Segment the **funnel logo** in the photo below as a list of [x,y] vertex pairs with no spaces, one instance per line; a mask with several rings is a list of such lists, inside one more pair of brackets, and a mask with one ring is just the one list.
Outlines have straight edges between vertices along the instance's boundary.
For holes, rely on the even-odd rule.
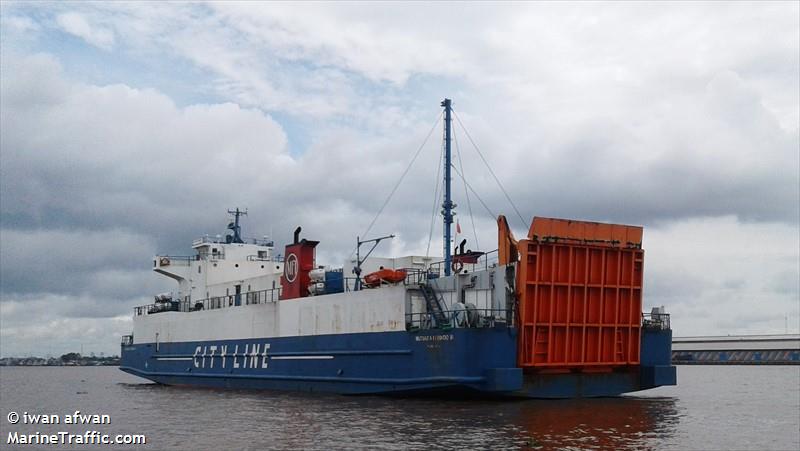
[[297,277],[298,271],[298,260],[295,254],[293,252],[287,256],[285,263],[284,275],[286,279],[289,283],[293,283]]

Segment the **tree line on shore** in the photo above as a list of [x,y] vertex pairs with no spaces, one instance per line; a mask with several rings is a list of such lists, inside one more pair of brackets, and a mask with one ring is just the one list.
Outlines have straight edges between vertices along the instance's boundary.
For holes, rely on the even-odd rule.
[[10,357],[0,358],[0,366],[114,366],[119,365],[119,356],[95,356],[93,353],[89,356],[84,356],[76,352],[70,352],[57,357],[41,358],[43,357]]

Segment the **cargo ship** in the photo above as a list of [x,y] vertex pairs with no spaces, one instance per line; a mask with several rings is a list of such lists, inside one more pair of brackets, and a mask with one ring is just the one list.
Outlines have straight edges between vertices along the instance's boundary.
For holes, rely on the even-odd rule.
[[379,243],[393,235],[357,242],[355,257],[330,267],[316,262],[317,241],[303,238],[300,226],[280,255],[271,240],[243,238],[240,221],[247,211],[229,210],[232,217],[225,238],[204,236],[192,242],[193,256],[156,255],[152,270],[179,283],[177,292],[157,295],[152,304],[134,307],[133,333],[122,337],[120,370],[161,384],[355,394],[444,395],[480,395],[515,398],[561,398],[614,396],[676,383],[676,372],[671,363],[671,320],[662,306],[642,314],[644,255],[641,227],[539,217],[533,218],[526,236],[516,240],[504,216],[497,217],[497,248],[487,252],[465,249],[465,240],[454,246],[451,236],[455,204],[451,200],[451,100],[442,101],[444,123],[443,256],[370,257]]

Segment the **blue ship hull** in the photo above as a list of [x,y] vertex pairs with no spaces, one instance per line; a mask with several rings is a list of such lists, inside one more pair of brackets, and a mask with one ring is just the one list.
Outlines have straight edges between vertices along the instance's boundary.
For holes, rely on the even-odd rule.
[[428,330],[416,332],[390,332],[171,343],[144,343],[122,346],[122,371],[163,384],[248,389],[266,389],[349,394],[409,394],[453,392],[509,397],[564,398],[610,396],[675,383],[675,369],[669,362],[671,335],[668,330],[643,333],[642,365],[608,373],[528,374],[516,366],[517,328],[496,327],[477,329]]

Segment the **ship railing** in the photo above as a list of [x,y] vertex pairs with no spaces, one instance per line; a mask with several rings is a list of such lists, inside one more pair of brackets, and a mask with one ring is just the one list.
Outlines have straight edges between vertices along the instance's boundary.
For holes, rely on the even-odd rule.
[[197,239],[193,240],[192,245],[195,246],[203,244],[219,244],[223,243],[221,239],[217,238],[213,238],[209,236],[204,236]]
[[364,278],[361,277],[359,286],[358,278],[354,277],[343,277],[343,287],[345,292],[357,291],[361,290],[372,289],[378,289],[389,284],[382,283],[381,285],[374,287],[367,287],[364,282]]
[[277,302],[280,298],[281,290],[280,286],[275,288],[248,292],[239,294],[216,296],[194,301],[183,301],[182,311],[191,312],[205,310],[211,310],[223,308],[235,307],[243,305],[251,305],[271,303]]
[[217,249],[217,252],[213,252],[201,251],[195,256],[195,260],[225,260],[225,253],[221,249]]
[[343,279],[344,291],[348,292],[369,289],[376,289],[387,286],[393,286],[401,283],[407,286],[417,286],[421,283],[425,282],[427,278],[427,271],[419,268],[399,268],[406,271],[406,277],[400,282],[395,283],[383,282],[379,285],[371,287],[367,287],[364,283],[364,277],[361,278],[361,285],[358,289],[357,278],[355,277],[344,277]]
[[171,300],[160,301],[150,304],[134,307],[134,315],[137,316],[147,315],[171,311],[181,311],[181,301],[175,301]]
[[[229,244],[221,237],[217,238],[217,237],[204,236],[197,239],[193,240],[192,245],[197,246],[203,244]],[[241,240],[246,244],[252,244],[269,247],[274,247],[274,241],[270,239],[266,238],[255,238],[247,237]]]
[[275,288],[245,293],[245,305],[272,303],[276,302],[280,300],[281,290],[280,286]]
[[124,346],[129,346],[133,344],[133,335],[123,335],[121,338],[121,345]]
[[[428,269],[416,268],[398,268],[401,270],[406,271],[406,276],[401,283],[406,286],[412,286],[416,287],[432,278]],[[358,291],[357,286],[357,277],[344,277],[344,290],[347,292],[354,291]],[[362,276],[360,289],[373,289],[388,286],[397,285],[394,283],[390,283],[386,282],[374,287],[365,287]]]
[[428,271],[424,269],[416,268],[403,268],[406,272],[406,276],[404,280],[403,279],[403,284],[409,286],[417,286],[422,283],[426,283],[428,276]]
[[153,267],[180,266],[189,266],[192,261],[197,259],[197,256],[187,256],[165,255],[160,255],[155,257]]
[[485,309],[470,308],[472,309],[444,310],[441,312],[446,319],[444,323],[441,324],[437,322],[438,313],[430,312],[414,312],[406,314],[406,329],[410,331],[418,330],[439,329],[468,328],[483,328],[506,327],[513,325],[513,312],[509,309]]
[[343,288],[345,292],[357,291],[356,288],[357,284],[356,283],[356,278],[354,277],[343,277]]
[[247,261],[261,261],[276,262],[283,263],[283,259],[282,257],[279,259],[274,256],[263,257],[256,255],[247,255],[246,257]]
[[270,239],[264,238],[243,238],[243,240],[247,244],[253,244],[261,246],[270,247],[274,247],[274,241]]
[[222,308],[234,307],[242,305],[250,305],[272,303],[276,302],[280,299],[281,291],[281,287],[276,288],[253,291],[237,294],[212,297],[199,300],[165,301],[134,307],[134,315],[139,316],[172,311],[179,312],[191,312],[205,310],[212,310]]
[[[498,249],[497,249],[484,253],[474,264],[464,264],[460,272],[467,272],[471,273],[476,271],[487,270],[498,265]],[[445,276],[445,261],[438,261],[430,264],[427,271],[428,275],[428,278],[437,278]],[[455,273],[451,267],[451,274]]]
[[670,322],[670,314],[664,313],[642,313],[642,327],[648,329],[667,330],[671,329]]

